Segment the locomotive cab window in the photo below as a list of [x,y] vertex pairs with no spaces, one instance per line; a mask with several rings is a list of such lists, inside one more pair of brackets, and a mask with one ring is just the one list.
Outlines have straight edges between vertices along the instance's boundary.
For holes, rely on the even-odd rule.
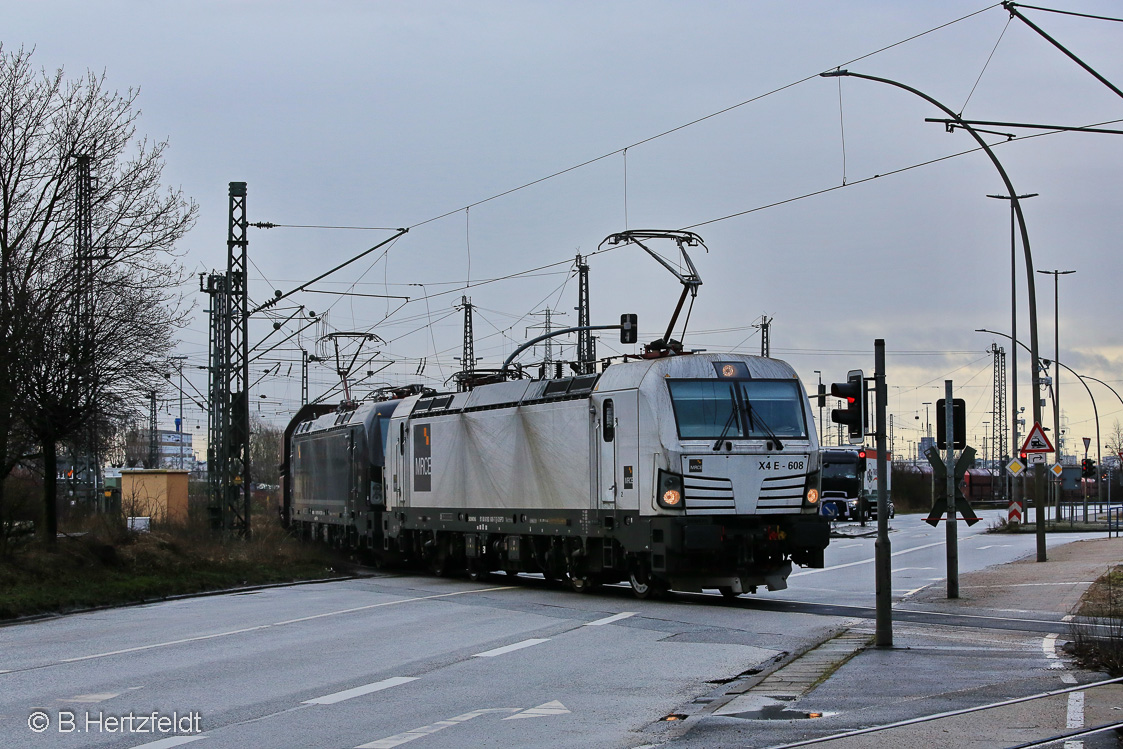
[[602,437],[604,442],[613,442],[615,433],[615,426],[614,407],[612,399],[606,399],[603,404],[602,427]]
[[767,439],[772,437],[807,438],[807,432],[801,394],[796,382],[792,380],[667,380],[680,439]]

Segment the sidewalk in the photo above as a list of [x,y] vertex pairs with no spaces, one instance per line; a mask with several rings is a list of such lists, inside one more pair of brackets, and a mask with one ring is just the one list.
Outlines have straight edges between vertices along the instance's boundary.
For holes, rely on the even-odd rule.
[[[674,744],[689,746],[779,747],[810,740],[833,749],[930,746],[951,749],[962,747],[1009,747],[1123,719],[1123,686],[1115,684],[843,738],[839,734],[1068,688],[1110,678],[1105,674],[1081,670],[1062,648],[1072,638],[1067,620],[1091,582],[1123,560],[1123,538],[1078,541],[1050,549],[1047,563],[1037,563],[1033,558],[961,575],[959,599],[947,600],[945,582],[928,587],[894,606],[893,647],[873,647],[874,621],[852,619],[846,631],[745,688],[743,693],[716,707]],[[903,622],[905,611],[956,616],[954,624],[963,624],[963,617],[988,617],[1003,620],[985,627]],[[1051,744],[1056,747],[1119,747],[1114,731],[1080,740]]]

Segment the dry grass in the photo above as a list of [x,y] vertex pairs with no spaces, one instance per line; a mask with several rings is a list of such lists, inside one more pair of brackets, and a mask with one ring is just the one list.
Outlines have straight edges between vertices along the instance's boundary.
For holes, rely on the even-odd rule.
[[1123,566],[1117,566],[1097,580],[1086,592],[1076,613],[1078,618],[1073,621],[1071,629],[1076,655],[1082,666],[1108,672],[1113,676],[1123,675]]
[[338,560],[320,548],[302,544],[287,536],[275,522],[262,519],[253,526],[257,529],[252,539],[226,538],[200,524],[183,527],[155,527],[151,533],[136,533],[126,530],[123,519],[102,517],[91,519],[83,531],[61,537],[53,550],[37,542],[22,544],[0,562],[0,619],[154,600],[171,596],[250,585],[332,577]]

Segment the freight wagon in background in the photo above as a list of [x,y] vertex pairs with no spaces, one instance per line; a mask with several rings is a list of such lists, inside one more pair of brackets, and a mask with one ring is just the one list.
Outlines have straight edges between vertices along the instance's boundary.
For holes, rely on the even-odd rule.
[[830,528],[819,512],[819,450],[807,395],[793,368],[781,361],[739,354],[682,354],[617,362],[598,373],[562,378],[498,382],[455,393],[420,392],[319,415],[302,411],[288,428],[284,518],[304,536],[368,551],[381,560],[423,564],[439,575],[462,569],[474,577],[494,571],[539,573],[583,591],[602,583],[628,581],[639,598],[664,590],[716,589],[727,595],[784,588],[793,564],[821,568]]

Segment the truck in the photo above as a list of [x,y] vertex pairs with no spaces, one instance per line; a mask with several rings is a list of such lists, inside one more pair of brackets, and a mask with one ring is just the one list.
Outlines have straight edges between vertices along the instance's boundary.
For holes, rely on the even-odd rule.
[[[824,448],[821,452],[821,473],[822,513],[833,519],[864,520],[877,517],[877,497],[878,463],[875,448]],[[892,454],[886,454],[888,503],[888,515],[891,519],[895,514],[891,496]]]

